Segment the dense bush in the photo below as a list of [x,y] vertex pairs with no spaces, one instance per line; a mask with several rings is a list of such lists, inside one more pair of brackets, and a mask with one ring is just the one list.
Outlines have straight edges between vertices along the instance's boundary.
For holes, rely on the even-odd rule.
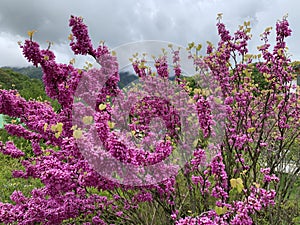
[[[0,90],[0,112],[19,119],[23,124],[8,124],[5,128],[9,133],[30,141],[34,157],[24,158],[24,152],[11,142],[1,143],[1,152],[14,158],[20,158],[25,169],[13,171],[13,177],[23,179],[35,178],[41,180],[43,187],[34,189],[29,198],[16,189],[10,197],[14,203],[0,203],[0,221],[4,223],[33,224],[54,224],[69,223],[92,224],[250,224],[258,223],[275,224],[293,224],[293,218],[281,216],[283,209],[295,211],[295,207],[283,206],[299,173],[300,168],[295,166],[287,174],[280,166],[299,165],[299,132],[300,115],[298,95],[291,92],[291,82],[295,76],[287,58],[285,38],[292,34],[286,18],[276,23],[276,43],[272,51],[268,42],[269,28],[262,35],[263,45],[259,47],[259,55],[248,54],[248,42],[251,37],[249,23],[245,23],[232,36],[220,19],[217,25],[220,40],[217,46],[208,45],[205,56],[199,56],[200,46],[189,44],[190,59],[194,61],[196,76],[193,91],[180,79],[181,71],[178,51],[174,51],[173,60],[176,77],[175,83],[180,89],[178,99],[186,93],[189,104],[196,113],[197,121],[190,124],[197,127],[197,138],[193,141],[193,145],[179,148],[182,140],[190,138],[184,131],[185,121],[180,118],[180,107],[176,108],[169,103],[167,93],[165,98],[152,96],[139,99],[139,92],[127,94],[137,101],[129,110],[128,126],[134,139],[138,139],[141,145],[154,135],[149,126],[152,116],[164,119],[167,131],[160,141],[154,139],[150,153],[130,144],[114,122],[114,116],[122,115],[117,100],[123,96],[117,84],[119,80],[117,59],[103,43],[94,48],[88,35],[87,27],[81,18],[72,16],[70,22],[72,32],[70,45],[75,54],[90,55],[101,65],[100,69],[78,69],[71,65],[60,64],[55,61],[55,56],[50,49],[41,50],[30,34],[30,38],[22,46],[24,56],[36,66],[40,65],[44,71],[43,79],[47,95],[57,100],[61,107],[56,111],[49,103],[34,101],[27,101],[13,91]],[[169,84],[167,58],[165,54],[156,59],[157,78],[148,68],[144,59],[135,58],[132,62],[139,79],[150,85],[154,83],[162,89]],[[115,174],[114,179],[109,179],[92,166],[86,155],[115,159],[133,168],[132,173],[128,175],[132,182],[121,182],[122,169],[108,162],[105,175]],[[191,157],[176,173],[172,172],[173,161],[163,161],[172,151],[184,157],[192,146]],[[164,179],[157,183],[151,181],[159,178],[149,172],[144,181],[135,170],[147,165],[156,165]],[[259,88],[252,78],[253,69],[248,66],[256,59],[260,60],[256,68],[264,78],[263,88]],[[100,151],[90,144],[89,133],[97,134],[105,151]],[[74,117],[74,108],[81,104],[83,117]],[[88,90],[78,93],[83,81],[95,81],[85,83]],[[81,140],[91,148],[80,149]],[[190,115],[183,115],[188,122]],[[97,90],[92,87],[100,84]],[[283,185],[281,179],[287,179]]]

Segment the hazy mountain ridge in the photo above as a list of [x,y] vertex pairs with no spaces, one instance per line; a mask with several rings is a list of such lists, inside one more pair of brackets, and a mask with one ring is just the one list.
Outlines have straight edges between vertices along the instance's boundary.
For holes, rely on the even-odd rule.
[[14,72],[22,74],[28,76],[30,78],[41,79],[43,74],[42,71],[43,70],[39,67],[27,66],[29,67],[2,67],[2,69],[8,69],[14,71]]
[[[30,78],[37,79],[41,80],[42,78],[43,73],[41,68],[40,67],[36,67],[30,66],[28,67],[3,67],[0,69],[5,70],[10,70],[16,73],[25,75]],[[122,88],[135,80],[139,78],[135,75],[129,72],[120,72],[120,78],[119,87]]]

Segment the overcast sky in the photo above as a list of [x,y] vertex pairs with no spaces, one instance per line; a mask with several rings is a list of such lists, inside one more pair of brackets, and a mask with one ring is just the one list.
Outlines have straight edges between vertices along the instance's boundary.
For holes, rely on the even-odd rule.
[[293,33],[288,40],[288,44],[293,60],[300,60],[300,0],[294,0],[22,0],[0,0],[0,66],[25,66],[29,65],[23,57],[17,42],[27,39],[27,30],[38,30],[33,38],[45,46],[47,40],[55,42],[53,48],[60,62],[68,62],[73,56],[68,46],[68,37],[70,30],[68,23],[70,15],[82,16],[89,29],[90,34],[95,45],[102,39],[112,48],[130,42],[145,40],[162,40],[185,46],[191,41],[204,44],[208,41],[215,43],[218,39],[216,29],[216,17],[217,13],[223,13],[223,21],[232,32],[244,21],[251,21],[253,37],[251,44],[251,49],[256,50],[255,46],[261,44],[259,40],[259,34],[263,32],[265,28],[271,26],[275,27],[276,21],[288,13],[288,17]]

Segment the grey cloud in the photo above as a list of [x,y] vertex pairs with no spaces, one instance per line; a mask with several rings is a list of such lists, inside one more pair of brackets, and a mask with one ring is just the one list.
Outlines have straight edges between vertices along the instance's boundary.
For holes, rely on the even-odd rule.
[[[14,36],[26,38],[27,31],[33,29],[38,31],[34,37],[37,41],[44,43],[48,40],[52,41],[59,46],[67,46],[67,37],[69,33],[68,20],[71,14],[84,17],[94,44],[104,39],[111,48],[129,42],[144,40],[160,40],[172,42],[185,46],[192,41],[205,44],[207,40],[216,43],[218,38],[215,25],[217,13],[222,12],[224,16],[224,21],[230,30],[234,31],[243,21],[248,20],[252,22],[254,37],[263,31],[266,26],[274,26],[277,19],[281,18],[286,12],[290,12],[289,20],[294,31],[294,37],[290,39],[290,45],[295,49],[293,54],[300,57],[297,40],[300,34],[297,24],[300,19],[300,15],[297,10],[300,6],[300,1],[290,0],[283,1],[279,0],[177,0],[170,1],[152,0],[88,0],[84,1],[78,0],[28,0],[24,1],[14,0],[0,0],[0,31]],[[57,48],[63,56],[70,55],[70,51]],[[254,40],[255,45],[260,40]],[[1,40],[8,38],[3,36]],[[1,58],[4,53],[0,53]],[[13,48],[5,49],[7,51]]]

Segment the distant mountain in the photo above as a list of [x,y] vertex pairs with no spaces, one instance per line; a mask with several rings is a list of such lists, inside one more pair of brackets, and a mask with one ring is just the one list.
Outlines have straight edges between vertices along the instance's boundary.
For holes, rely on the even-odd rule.
[[[41,68],[40,67],[36,67],[30,66],[28,67],[3,67],[0,69],[6,70],[10,70],[16,72],[16,73],[25,75],[30,78],[33,78],[41,80],[43,73]],[[128,72],[120,72],[120,78],[119,87],[122,88],[138,78],[137,76]]]
[[2,67],[2,69],[8,69],[18,73],[21,74],[28,76],[30,78],[40,79],[41,80],[43,73],[42,74],[42,69],[39,67],[27,66],[29,67]]
[[138,76],[130,73],[131,72],[120,72],[120,80],[118,84],[120,88],[122,88],[126,86],[132,82],[138,79]]
[[[40,67],[36,67],[30,66],[28,67],[2,67],[1,69],[14,71],[15,73],[26,75],[27,77],[41,80],[42,78],[43,73],[41,68]],[[122,88],[126,86],[137,79],[138,79],[137,75],[127,71],[123,72],[120,72],[119,76],[120,74],[119,88]],[[169,79],[173,81],[175,80],[175,77],[173,76],[172,75]]]

